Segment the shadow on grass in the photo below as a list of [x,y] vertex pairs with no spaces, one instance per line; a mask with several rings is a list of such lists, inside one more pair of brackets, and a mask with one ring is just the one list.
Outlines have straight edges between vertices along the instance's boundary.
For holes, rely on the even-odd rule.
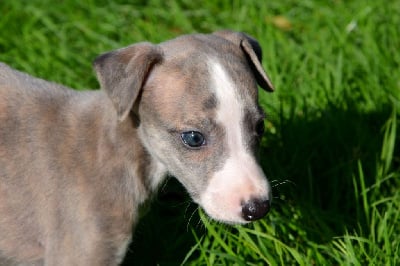
[[[379,178],[377,167],[380,159],[384,130],[384,125],[390,116],[392,110],[389,106],[378,112],[361,112],[352,107],[352,101],[347,101],[349,107],[345,109],[333,106],[317,114],[311,114],[306,111],[297,113],[293,112],[288,119],[282,119],[276,134],[270,135],[264,148],[261,152],[262,164],[270,179],[278,179],[271,185],[278,184],[274,189],[274,195],[276,199],[274,208],[283,215],[291,218],[289,205],[299,210],[302,227],[310,241],[320,244],[330,241],[332,237],[344,235],[345,230],[357,230],[369,231],[360,196],[356,197],[357,192],[354,186],[359,187],[361,182],[358,170],[358,163],[362,164],[365,186],[369,187],[376,183]],[[391,188],[382,186],[382,198],[390,193]],[[285,184],[279,185],[283,180],[288,180]]]
[[[260,161],[272,184],[275,199],[274,206],[274,214],[282,216],[281,222],[293,218],[293,209],[302,214],[299,223],[310,241],[321,244],[328,242],[334,236],[343,235],[346,230],[367,227],[365,219],[360,212],[361,202],[356,201],[354,183],[357,178],[357,163],[362,162],[367,187],[376,182],[376,167],[382,147],[383,132],[382,128],[391,111],[389,107],[379,112],[369,113],[362,113],[353,108],[342,109],[333,106],[318,114],[310,114],[306,112],[294,112],[287,118],[281,118],[276,133],[267,133],[263,147],[260,152]],[[172,178],[154,200],[150,212],[141,219],[123,265],[179,265],[196,242],[191,230],[195,230],[197,236],[205,233],[194,204],[193,205],[181,186]],[[284,180],[288,180],[285,184],[277,185]]]
[[175,178],[169,178],[149,205],[149,208],[141,219],[135,230],[132,241],[123,264],[121,265],[178,265],[182,262],[192,246],[197,243],[191,231],[195,229],[197,234],[201,235],[205,233],[199,217],[196,204],[192,203],[188,195]]

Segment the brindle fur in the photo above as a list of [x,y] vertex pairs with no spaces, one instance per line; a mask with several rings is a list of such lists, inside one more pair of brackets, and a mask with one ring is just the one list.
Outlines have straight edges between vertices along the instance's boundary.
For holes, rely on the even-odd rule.
[[[138,217],[138,208],[158,186],[167,173],[174,175],[187,189],[195,201],[206,184],[211,173],[222,166],[225,152],[223,143],[217,143],[224,135],[224,130],[214,119],[218,103],[209,86],[207,69],[204,58],[217,57],[242,88],[240,92],[249,106],[248,113],[258,113],[256,81],[267,90],[272,90],[272,86],[261,67],[261,50],[255,40],[241,33],[223,31],[208,35],[188,35],[158,45],[140,43],[105,54],[97,58],[94,64],[102,89],[98,91],[78,92],[57,84],[35,78],[0,63],[0,256],[5,258],[0,265],[16,264],[24,265],[117,265],[121,261]],[[216,147],[192,152],[183,146],[179,138],[179,131],[200,128],[211,133],[209,139]]]

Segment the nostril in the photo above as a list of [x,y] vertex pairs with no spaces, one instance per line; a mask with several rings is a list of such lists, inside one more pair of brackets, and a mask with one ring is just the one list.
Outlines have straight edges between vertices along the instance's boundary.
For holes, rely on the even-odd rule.
[[259,219],[263,217],[269,212],[270,208],[270,202],[269,200],[261,199],[252,199],[242,205],[242,217],[247,221],[254,221]]

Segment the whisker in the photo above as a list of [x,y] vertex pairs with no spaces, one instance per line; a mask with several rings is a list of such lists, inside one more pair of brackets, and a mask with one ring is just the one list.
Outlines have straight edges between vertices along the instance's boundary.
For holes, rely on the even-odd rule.
[[[195,208],[194,209],[189,217],[186,228],[186,231],[189,232],[189,227],[192,220],[195,215],[196,211],[197,212],[199,208],[198,206]],[[188,206],[186,209],[185,213],[187,212],[189,205]],[[198,225],[199,224],[195,225],[198,226]]]
[[161,186],[159,191],[161,191],[159,192],[165,191],[166,188],[168,183],[171,178],[172,177],[167,176]]
[[273,180],[271,181],[271,185],[274,189],[275,188],[279,186],[285,185],[286,184],[290,184],[296,186],[296,185],[297,184],[292,181],[288,179],[284,180]]

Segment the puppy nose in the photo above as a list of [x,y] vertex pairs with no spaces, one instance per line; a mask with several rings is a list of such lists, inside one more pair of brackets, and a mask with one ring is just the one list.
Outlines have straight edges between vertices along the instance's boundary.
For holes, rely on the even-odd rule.
[[252,199],[242,205],[242,217],[247,221],[254,221],[259,219],[263,217],[269,212],[270,208],[270,202],[269,200],[261,199]]

